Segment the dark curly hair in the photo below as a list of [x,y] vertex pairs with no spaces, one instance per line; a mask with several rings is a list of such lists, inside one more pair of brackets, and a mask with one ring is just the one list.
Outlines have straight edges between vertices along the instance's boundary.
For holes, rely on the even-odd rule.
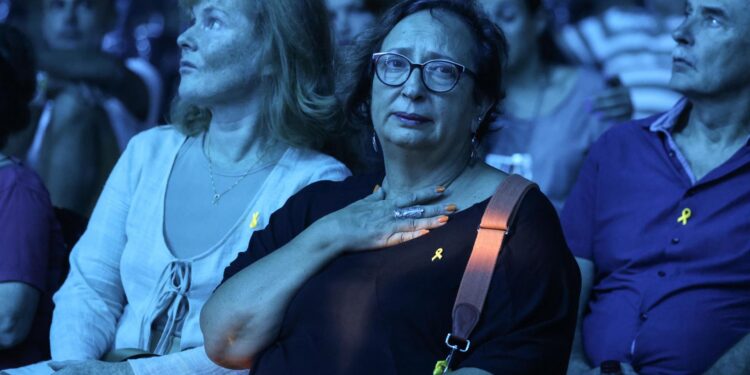
[[[357,37],[357,43],[344,55],[345,63],[341,65],[337,90],[337,95],[342,103],[348,132],[356,134],[349,137],[350,141],[359,143],[355,147],[361,150],[369,150],[368,133],[372,131],[373,126],[370,116],[370,103],[373,75],[371,59],[372,54],[380,51],[383,41],[394,27],[403,19],[419,11],[443,12],[456,16],[469,28],[475,38],[477,55],[476,72],[480,79],[476,80],[474,95],[477,100],[486,99],[490,102],[497,104],[504,98],[502,70],[507,60],[507,44],[503,33],[485,14],[474,0],[405,0],[390,9],[370,28]],[[481,138],[492,120],[486,115],[479,127],[476,137]]]
[[31,116],[29,105],[34,96],[36,88],[36,65],[31,42],[21,31],[14,27],[6,24],[0,24],[0,119],[0,147],[4,146],[11,134],[21,131],[29,125]]

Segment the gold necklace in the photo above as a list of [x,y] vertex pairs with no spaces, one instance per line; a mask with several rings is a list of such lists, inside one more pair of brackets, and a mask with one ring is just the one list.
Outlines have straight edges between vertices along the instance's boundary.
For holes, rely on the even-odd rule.
[[[446,189],[464,173],[467,168],[471,163],[473,157],[469,157],[464,165],[459,169],[458,169],[456,173],[451,176],[443,184],[439,185],[445,189]],[[387,190],[385,190],[386,196],[387,194]],[[381,189],[385,187],[381,186]]]
[[220,199],[227,193],[233,189],[243,180],[249,175],[252,170],[265,156],[265,150],[263,153],[230,187],[223,191],[224,192],[219,193],[217,189],[213,172],[213,164],[210,152],[210,135],[207,129],[206,134],[206,157],[207,155],[209,174],[213,193],[212,198],[212,205],[217,205]]

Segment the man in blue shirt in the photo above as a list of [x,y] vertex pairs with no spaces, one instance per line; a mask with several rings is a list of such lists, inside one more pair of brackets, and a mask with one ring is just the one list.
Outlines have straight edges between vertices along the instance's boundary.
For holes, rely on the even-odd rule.
[[569,246],[579,261],[583,278],[579,324],[568,373],[596,373],[604,360],[622,362],[625,373],[660,374],[750,374],[750,3],[746,0],[688,0],[685,20],[672,34],[678,45],[674,50],[671,87],[686,97],[668,113],[618,126],[605,133],[591,150],[561,217]]

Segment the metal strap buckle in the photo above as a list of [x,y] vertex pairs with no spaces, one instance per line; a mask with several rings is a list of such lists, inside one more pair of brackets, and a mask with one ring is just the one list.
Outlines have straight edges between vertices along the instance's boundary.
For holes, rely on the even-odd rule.
[[453,350],[457,350],[461,352],[466,352],[469,350],[471,342],[470,340],[460,340],[463,341],[464,347],[460,348],[458,344],[451,344],[451,340],[452,336],[450,333],[446,336],[445,342],[448,347]]

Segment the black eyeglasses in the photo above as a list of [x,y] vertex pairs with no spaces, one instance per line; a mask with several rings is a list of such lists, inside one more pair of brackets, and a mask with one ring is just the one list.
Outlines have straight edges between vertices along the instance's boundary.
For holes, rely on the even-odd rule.
[[426,88],[432,92],[441,93],[447,92],[451,90],[456,86],[460,79],[462,74],[466,73],[476,78],[476,75],[464,66],[460,64],[447,60],[440,59],[430,60],[422,64],[414,63],[406,57],[397,53],[387,52],[381,52],[372,54],[372,59],[376,75],[381,82],[388,86],[394,87],[403,85],[410,77],[414,68],[420,68],[421,74],[421,79]]

